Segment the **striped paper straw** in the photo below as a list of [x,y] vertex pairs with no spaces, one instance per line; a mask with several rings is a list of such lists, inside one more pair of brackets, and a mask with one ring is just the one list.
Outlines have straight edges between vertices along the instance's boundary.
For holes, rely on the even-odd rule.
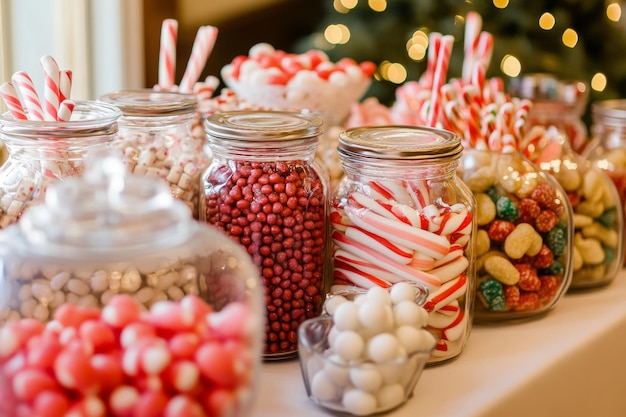
[[171,89],[174,85],[176,61],[176,49],[178,22],[174,19],[165,19],[162,24],[160,43],[159,63],[158,84],[162,89]]
[[67,99],[65,99],[60,103],[59,108],[57,115],[57,120],[60,121],[69,121],[73,112],[75,105],[74,101]]
[[201,26],[198,30],[192,48],[191,54],[185,71],[179,86],[182,93],[191,93],[193,90],[193,86],[198,80],[203,70],[215,44],[218,32],[217,28],[213,26]]
[[73,75],[71,70],[60,70],[59,73],[59,101],[60,103],[67,99],[69,99],[71,90],[72,82],[72,75]]
[[39,97],[31,78],[25,71],[18,71],[12,75],[12,82],[16,89],[20,95],[29,120],[33,120],[44,121],[44,116],[43,111]]
[[15,120],[26,120],[27,117],[18,96],[17,92],[12,84],[8,82],[6,82],[0,85],[0,94],[8,110]]
[[59,98],[60,94],[59,85],[59,67],[55,60],[50,55],[46,55],[41,58],[40,62],[44,71],[44,99],[43,103],[44,115],[44,120],[53,121],[57,121],[57,114],[59,106]]

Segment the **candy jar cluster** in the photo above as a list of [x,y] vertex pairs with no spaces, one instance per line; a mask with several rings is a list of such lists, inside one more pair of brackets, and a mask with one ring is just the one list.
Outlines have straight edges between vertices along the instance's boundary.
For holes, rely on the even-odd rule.
[[355,286],[368,289],[378,286],[388,288],[398,281],[403,280],[423,285],[428,289],[428,296],[423,306],[428,313],[427,327],[435,336],[437,343],[428,360],[429,364],[440,363],[454,358],[461,354],[470,333],[473,315],[475,218],[475,200],[471,192],[455,173],[462,150],[460,137],[447,131],[420,127],[383,126],[348,129],[340,135],[338,150],[345,175],[333,196],[331,205],[332,253],[332,292],[347,286]]
[[50,186],[44,202],[28,210],[19,222],[0,231],[0,340],[0,415],[142,415],[249,415],[256,389],[262,338],[262,303],[260,281],[249,255],[222,232],[191,219],[187,205],[175,199],[161,180],[126,173],[122,159],[115,154],[98,155],[85,175]]

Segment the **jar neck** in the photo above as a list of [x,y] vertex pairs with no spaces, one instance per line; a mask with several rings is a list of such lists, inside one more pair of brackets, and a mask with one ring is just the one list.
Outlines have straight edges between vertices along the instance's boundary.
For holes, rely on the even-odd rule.
[[361,178],[366,178],[380,180],[384,179],[391,180],[410,180],[414,178],[426,180],[444,180],[455,178],[459,156],[449,158],[443,158],[423,159],[418,161],[397,159],[393,160],[354,157],[350,159],[342,158],[341,163],[347,178],[354,180]]
[[270,140],[260,141],[225,139],[212,136],[209,136],[208,141],[214,158],[223,159],[243,159],[251,161],[286,161],[295,159],[299,160],[312,161],[314,158],[319,139],[318,137],[303,138],[286,140]]

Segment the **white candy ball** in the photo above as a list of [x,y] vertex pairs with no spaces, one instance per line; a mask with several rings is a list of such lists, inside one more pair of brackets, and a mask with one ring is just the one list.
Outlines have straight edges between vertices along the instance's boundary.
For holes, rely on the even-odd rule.
[[391,360],[397,357],[399,353],[399,343],[396,337],[389,333],[382,333],[372,337],[367,344],[367,354],[374,362],[383,363]]
[[366,392],[375,392],[383,385],[383,377],[377,366],[370,363],[364,363],[358,366],[351,367],[349,373],[350,380],[355,387]]
[[408,354],[410,354],[422,350],[426,350],[431,347],[430,343],[431,339],[428,338],[428,335],[433,335],[425,329],[413,327],[407,324],[396,329],[396,335],[399,342],[406,350]]
[[410,301],[414,302],[416,298],[416,288],[411,284],[407,282],[402,281],[397,283],[392,286],[389,292],[392,302],[394,305],[398,304],[402,301]]
[[320,371],[314,375],[311,379],[310,387],[312,395],[318,399],[322,401],[332,401],[339,398],[340,394],[339,388],[335,386],[332,380],[324,371]]
[[389,292],[387,289],[380,287],[376,286],[371,288],[367,292],[367,299],[370,301],[376,301],[384,304],[391,305],[391,297]]
[[325,362],[323,367],[326,374],[333,382],[337,387],[344,387],[350,382],[349,369],[347,366],[342,365],[346,363],[339,355],[335,354],[329,356]]
[[393,312],[391,309],[390,305],[384,304],[377,300],[368,300],[359,306],[358,313],[359,320],[362,327],[373,332],[381,332],[393,327]]
[[344,296],[340,295],[333,295],[326,299],[324,304],[324,308],[328,314],[333,315],[337,306],[347,301],[348,301]]
[[351,389],[344,392],[342,403],[347,412],[356,415],[366,415],[373,414],[376,410],[377,404],[376,397],[372,394],[356,389]]
[[328,334],[328,342],[330,346],[332,346],[336,343],[335,342],[336,337],[342,332],[336,326],[332,326]]
[[254,45],[250,48],[248,54],[250,58],[257,58],[263,55],[273,55],[275,52],[275,48],[271,44],[262,42]]
[[356,332],[350,330],[346,330],[338,334],[335,339],[334,344],[330,346],[340,358],[345,361],[351,361],[360,358],[363,354],[365,346],[365,343],[361,335]]
[[396,326],[409,325],[416,327],[424,327],[428,321],[428,312],[423,308],[419,306],[412,301],[401,301],[393,309]]
[[379,408],[384,410],[388,410],[397,406],[401,404],[404,400],[405,393],[404,389],[401,384],[392,384],[383,386],[378,392],[376,396]]
[[333,315],[333,319],[335,326],[337,326],[339,330],[357,330],[360,328],[360,324],[358,314],[358,306],[353,303],[342,303],[337,306]]

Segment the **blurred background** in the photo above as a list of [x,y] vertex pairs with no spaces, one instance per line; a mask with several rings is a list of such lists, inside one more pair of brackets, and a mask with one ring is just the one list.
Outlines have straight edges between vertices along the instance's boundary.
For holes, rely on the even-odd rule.
[[163,19],[173,18],[179,21],[177,49],[177,80],[182,76],[197,29],[202,25],[213,25],[219,28],[218,40],[202,76],[219,74],[220,68],[258,42],[267,42],[288,52],[301,52],[312,48],[324,50],[334,61],[343,57],[374,61],[379,67],[375,80],[367,94],[389,105],[393,101],[395,88],[407,80],[418,79],[425,69],[428,34],[434,31],[455,36],[448,77],[460,76],[463,52],[464,19],[468,11],[476,10],[483,17],[483,29],[495,36],[494,52],[487,77],[500,76],[507,82],[522,73],[547,72],[564,79],[585,81],[590,87],[590,101],[626,97],[626,17],[622,16],[623,3],[610,0],[231,0],[227,1],[169,0],[0,0],[0,80],[8,80],[14,71],[23,70],[31,72],[36,83],[40,83],[39,58],[45,54],[54,55],[61,67],[74,69],[73,98],[91,98],[119,89],[153,86],[157,82],[160,29]]

